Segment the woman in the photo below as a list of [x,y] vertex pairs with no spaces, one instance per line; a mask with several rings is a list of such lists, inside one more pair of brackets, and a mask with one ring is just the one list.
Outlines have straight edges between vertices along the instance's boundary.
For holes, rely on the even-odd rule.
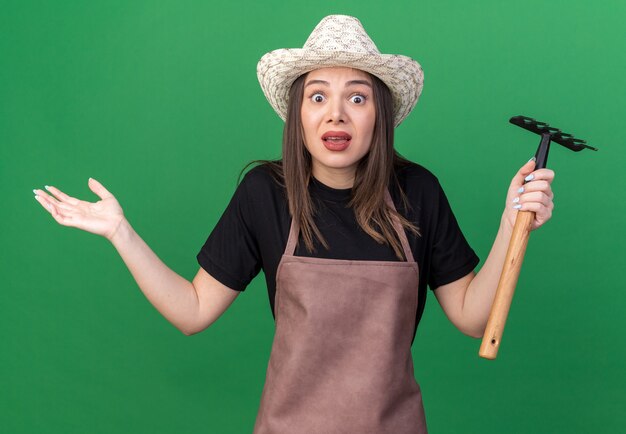
[[400,55],[381,55],[357,19],[345,16],[328,16],[318,24],[302,49],[278,50],[265,54],[258,64],[258,74],[265,96],[285,122],[282,160],[260,164],[247,173],[225,212],[198,255],[201,267],[191,283],[165,266],[130,226],[114,196],[92,178],[88,186],[102,199],[93,204],[70,197],[54,187],[46,187],[54,197],[35,189],[36,197],[58,223],[106,236],[118,250],[146,297],[171,322],[187,335],[202,331],[215,321],[262,268],[266,276],[271,307],[276,319],[276,332],[254,433],[426,433],[426,426],[420,389],[414,378],[411,345],[424,305],[427,284],[431,287],[450,321],[465,334],[479,338],[484,331],[517,210],[535,211],[534,230],[550,219],[553,206],[550,184],[555,174],[547,169],[533,171],[533,159],[524,165],[511,181],[498,233],[486,262],[477,274],[473,270],[479,261],[462,234],[437,179],[424,168],[401,158],[393,149],[393,130],[412,110],[421,92],[424,77],[418,62]]

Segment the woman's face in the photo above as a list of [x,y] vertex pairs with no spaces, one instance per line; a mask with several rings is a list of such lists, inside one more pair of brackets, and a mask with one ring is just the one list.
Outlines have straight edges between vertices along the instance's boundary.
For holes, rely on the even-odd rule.
[[375,121],[375,105],[373,99],[373,84],[368,74],[362,71],[345,67],[333,67],[311,71],[305,79],[303,100],[301,110],[301,115],[305,145],[312,157],[312,168],[313,176],[323,183],[334,188],[349,188],[353,185],[357,164],[368,152],[371,144]]

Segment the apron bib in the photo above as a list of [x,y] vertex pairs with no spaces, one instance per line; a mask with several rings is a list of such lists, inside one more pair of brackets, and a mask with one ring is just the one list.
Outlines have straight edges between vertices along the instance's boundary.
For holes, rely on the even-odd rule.
[[[275,303],[275,333],[259,410],[253,434],[423,434],[427,432],[420,388],[414,377],[411,343],[415,323],[418,293],[418,264],[414,261],[405,232],[398,220],[394,218],[394,227],[400,238],[407,262],[343,260],[294,256],[300,228],[292,222],[286,248],[278,267]],[[395,209],[390,196],[386,191],[386,202]]]

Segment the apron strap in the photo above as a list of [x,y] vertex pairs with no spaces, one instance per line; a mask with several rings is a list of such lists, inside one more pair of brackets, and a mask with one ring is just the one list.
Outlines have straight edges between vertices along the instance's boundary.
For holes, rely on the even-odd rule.
[[299,226],[296,222],[294,218],[292,218],[290,228],[287,244],[285,248],[284,255],[293,256],[295,252],[296,245],[298,241],[299,230]]
[[[400,240],[407,262],[415,262],[405,231],[396,215],[392,215],[392,220],[393,226]],[[294,256],[296,245],[298,241],[299,231],[299,226],[292,217],[288,239],[285,249],[284,254],[288,256]],[[396,209],[388,189],[385,189],[385,200],[389,207],[396,211]]]

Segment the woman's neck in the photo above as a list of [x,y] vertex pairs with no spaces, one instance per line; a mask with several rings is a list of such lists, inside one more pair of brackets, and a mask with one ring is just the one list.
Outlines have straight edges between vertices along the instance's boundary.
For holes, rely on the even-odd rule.
[[348,189],[353,187],[355,178],[355,168],[339,168],[317,167],[312,167],[312,175],[319,181],[330,188],[339,189]]

